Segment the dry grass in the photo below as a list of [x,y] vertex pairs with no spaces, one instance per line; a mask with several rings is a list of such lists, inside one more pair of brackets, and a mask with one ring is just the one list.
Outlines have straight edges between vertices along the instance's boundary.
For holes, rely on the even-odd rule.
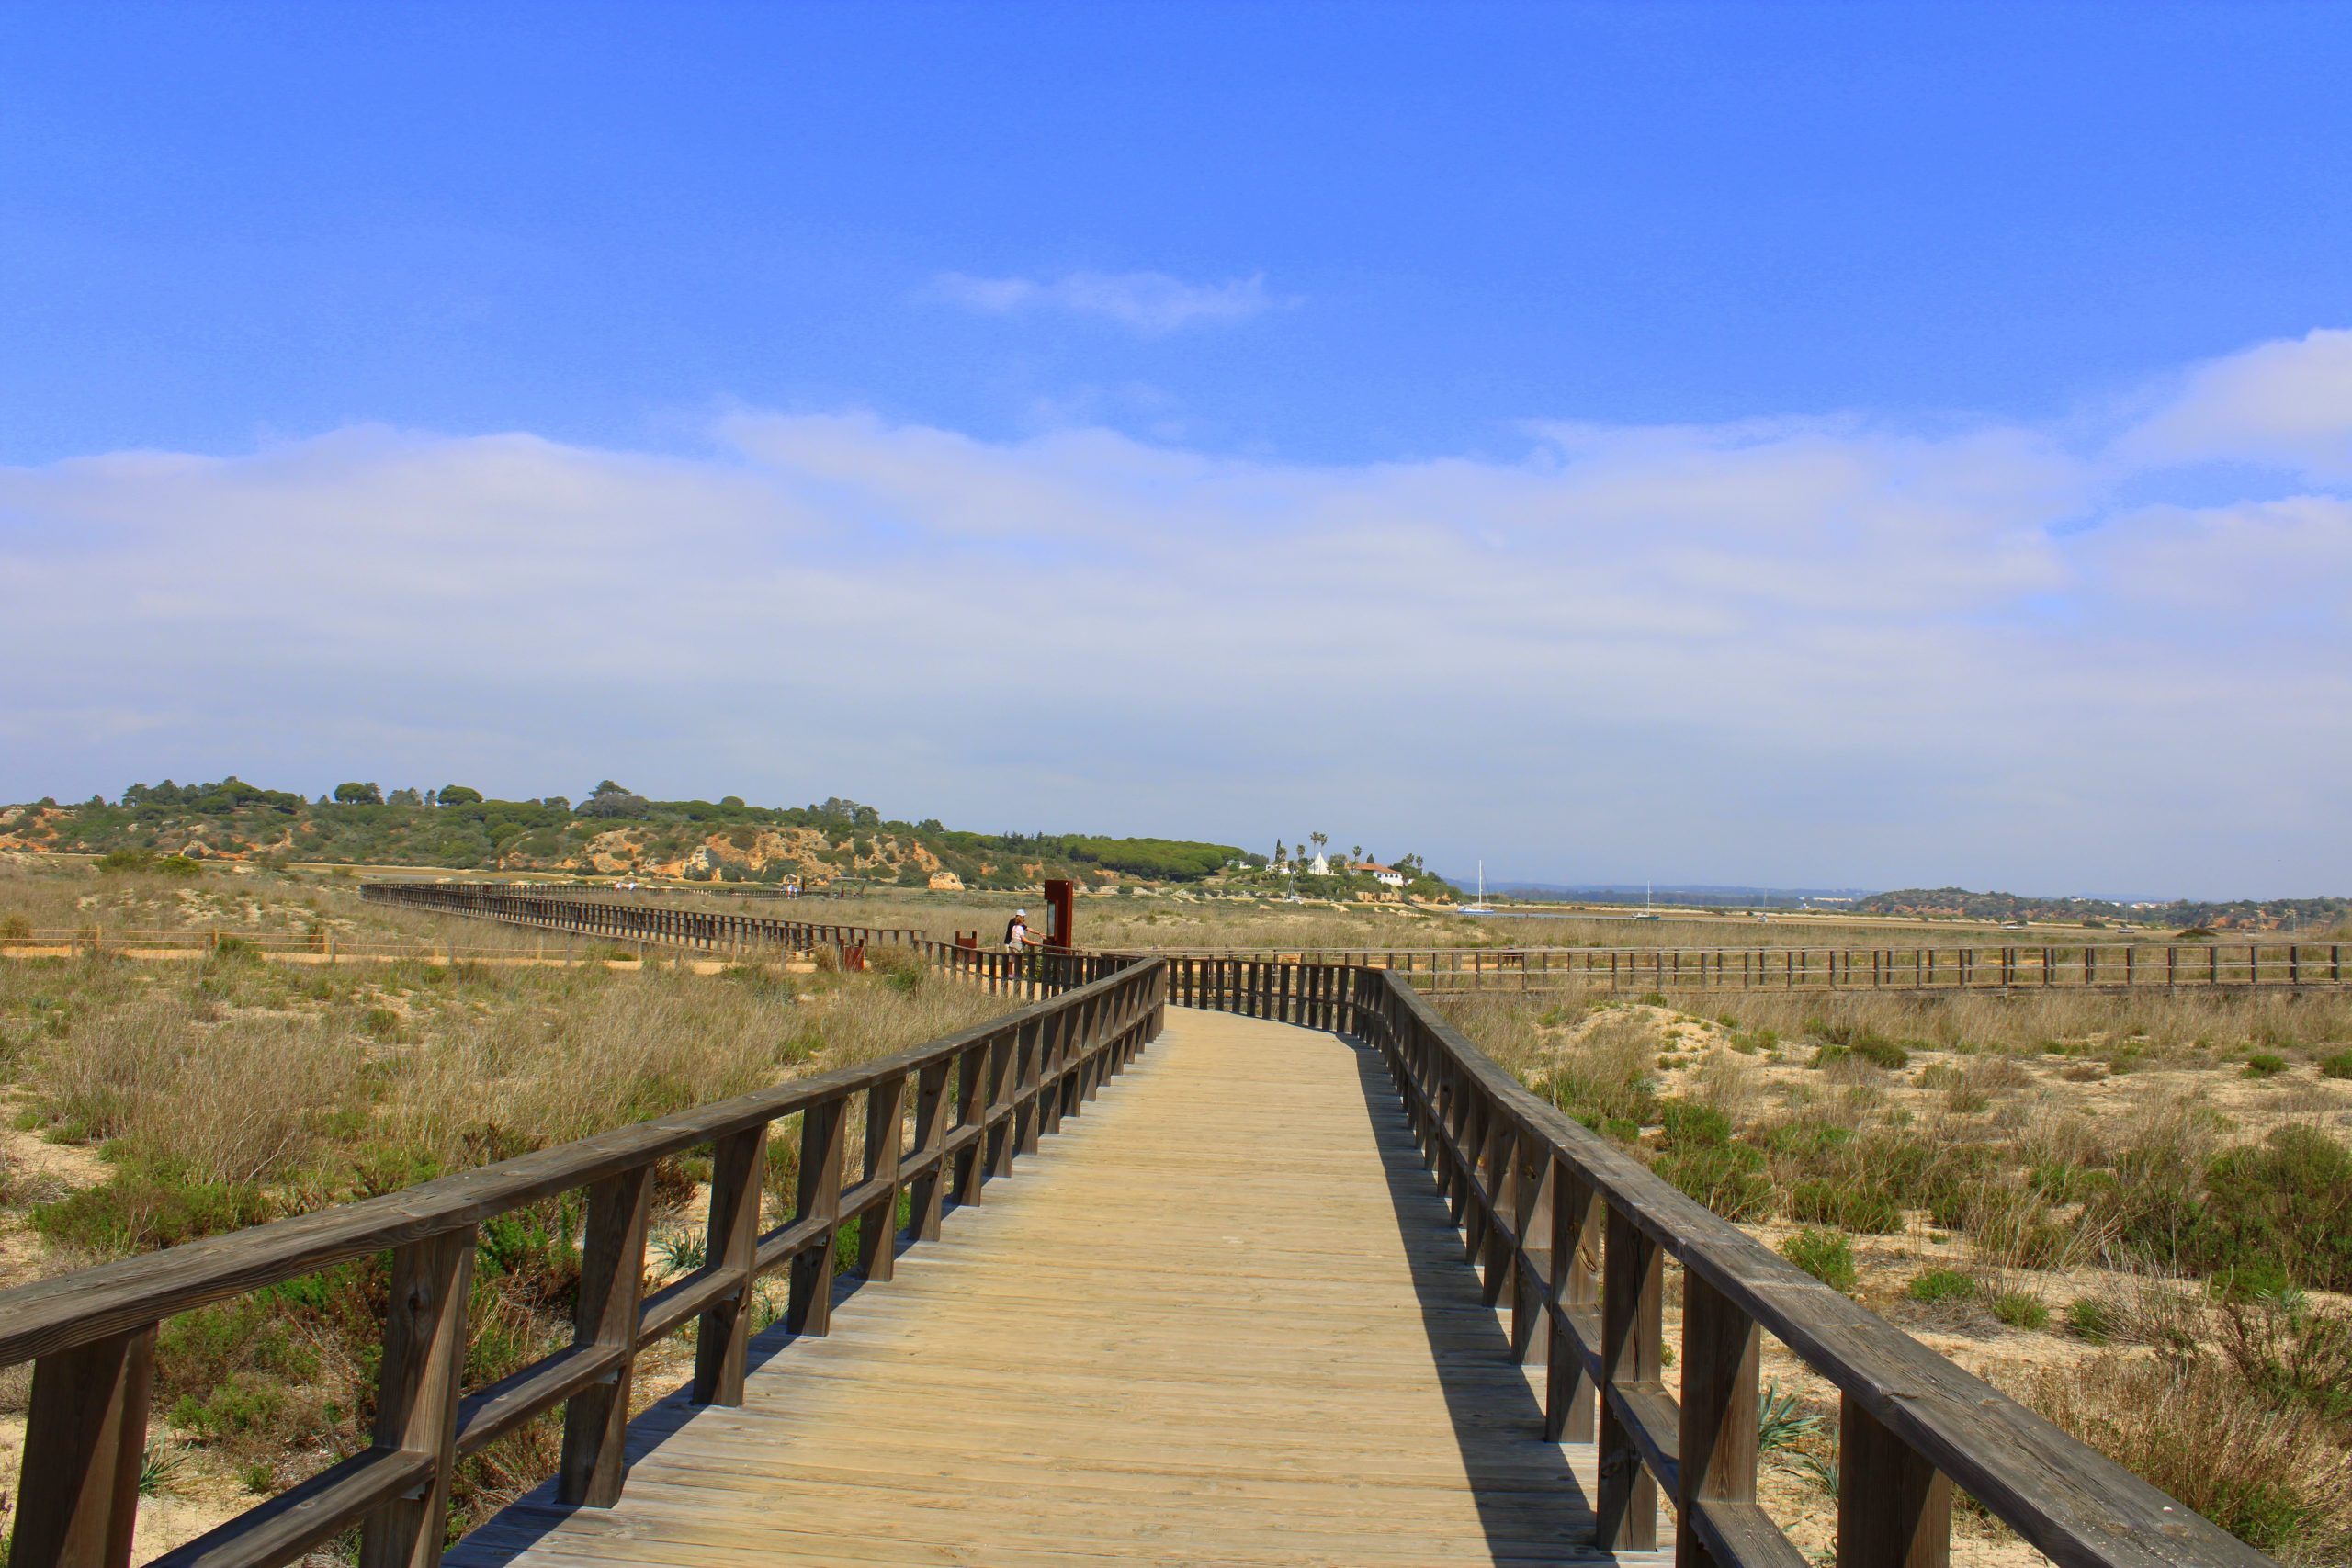
[[2055,1424],[2250,1543],[2290,1562],[2339,1563],[2352,1558],[2352,1461],[2340,1428],[2312,1410],[2280,1404],[2214,1359],[2107,1353],[2063,1369],[2041,1369],[2015,1388],[2018,1396]]
[[123,1155],[173,1167],[203,1182],[253,1183],[282,1174],[313,1156],[336,1109],[353,1103],[365,1060],[328,1017],[242,1015],[206,1025],[188,994],[165,994],[99,1016],[37,1050],[27,1065],[25,1080],[62,1134],[107,1144]]

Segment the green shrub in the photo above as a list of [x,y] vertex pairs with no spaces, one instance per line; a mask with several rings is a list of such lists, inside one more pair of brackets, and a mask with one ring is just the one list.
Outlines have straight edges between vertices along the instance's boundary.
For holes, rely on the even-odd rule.
[[2282,1057],[2271,1053],[2257,1053],[2250,1055],[2242,1069],[2242,1076],[2251,1078],[2267,1078],[2287,1072],[2290,1064]]
[[2052,1163],[2033,1167],[2029,1175],[2029,1185],[2038,1194],[2052,1202],[2064,1204],[2085,1201],[2111,1190],[2116,1179],[2110,1172],[2061,1163]]
[[1848,1238],[1838,1232],[1809,1227],[1785,1239],[1781,1245],[1781,1253],[1798,1268],[1834,1289],[1850,1293],[1858,1282],[1858,1270]]
[[491,1217],[481,1223],[477,1258],[478,1272],[500,1281],[503,1293],[537,1308],[567,1307],[577,1288],[582,1259],[574,1237],[580,1234],[585,1213],[581,1196],[575,1193]]
[[1772,1128],[1765,1135],[1765,1147],[1773,1155],[1801,1161],[1815,1161],[1849,1143],[1853,1135],[1851,1129],[1832,1123],[1801,1120]]
[[2298,1291],[2266,1292],[2250,1300],[2225,1301],[2219,1312],[2222,1348],[2242,1378],[2276,1404],[2305,1405],[2329,1421],[2339,1423],[2352,1417],[2352,1314],[2314,1305]]
[[280,1424],[286,1411],[287,1391],[282,1383],[254,1374],[241,1372],[200,1396],[195,1393],[183,1394],[171,1410],[172,1424],[199,1438],[215,1442],[270,1431]]
[[182,854],[175,854],[160,858],[154,864],[154,870],[161,874],[184,879],[200,876],[202,868],[196,860]]
[[1789,1217],[1802,1223],[1820,1224],[1865,1234],[1890,1234],[1901,1229],[1901,1209],[1893,1195],[1878,1185],[1815,1177],[1798,1182],[1791,1189],[1788,1205]]
[[2113,1338],[2116,1329],[2113,1311],[2103,1302],[2090,1297],[2070,1302],[2065,1311],[2065,1321],[2068,1331],[2087,1343],[2097,1346],[2106,1345]]
[[1680,1144],[1662,1153],[1653,1168],[1658,1175],[1725,1218],[1736,1221],[1761,1218],[1771,1210],[1773,1185],[1765,1171],[1763,1152],[1745,1144]]
[[2047,1326],[2050,1316],[2049,1308],[2039,1297],[2029,1292],[2013,1291],[1998,1293],[1992,1298],[1990,1306],[1994,1315],[2004,1324],[2027,1330],[2039,1330]]
[[125,847],[112,851],[99,857],[95,866],[100,873],[119,874],[142,873],[153,869],[155,858],[152,852],[144,849]]
[[2207,1273],[2271,1263],[2301,1284],[2329,1290],[2352,1289],[2352,1152],[2325,1133],[2306,1124],[2276,1128],[2264,1144],[2228,1150],[2212,1160],[2205,1174],[2205,1193],[2177,1248],[2182,1265]]
[[1666,1145],[1670,1146],[1699,1145],[1718,1145],[1729,1142],[1733,1132],[1731,1121],[1724,1113],[1713,1108],[1684,1100],[1673,1100],[1665,1103],[1660,1112]]
[[1968,1273],[1953,1269],[1930,1269],[1915,1277],[1908,1284],[1905,1292],[1913,1301],[1931,1304],[1975,1299],[1979,1292],[1975,1280]]
[[2075,1237],[2075,1228],[2052,1222],[2045,1201],[2028,1189],[1989,1180],[1976,1183],[1961,1201],[1957,1225],[1969,1233],[1982,1254],[1990,1254],[2009,1267],[2040,1269],[2060,1265]]
[[2333,1054],[2322,1059],[2318,1065],[2322,1076],[2333,1079],[2352,1078],[2352,1049]]
[[1668,999],[1664,994],[1656,990],[1644,993],[1638,998],[1639,1004],[1661,1008],[1668,1006]]
[[32,1226],[51,1241],[109,1255],[156,1249],[264,1223],[272,1217],[273,1205],[261,1189],[253,1183],[220,1183],[190,1180],[165,1168],[141,1164],[120,1168],[103,1184],[33,1208]]

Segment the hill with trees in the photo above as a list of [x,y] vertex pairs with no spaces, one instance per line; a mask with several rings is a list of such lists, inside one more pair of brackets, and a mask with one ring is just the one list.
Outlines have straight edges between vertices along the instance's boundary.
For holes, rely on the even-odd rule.
[[1853,908],[1866,914],[1996,920],[2066,921],[2090,925],[2131,924],[2179,929],[2267,931],[2332,930],[2352,920],[2352,897],[2215,901],[2182,900],[2138,903],[2076,897],[2028,897],[2000,892],[1978,893],[1954,886],[1936,889],[1907,889],[1872,894],[1856,900]]
[[384,789],[373,782],[347,782],[315,798],[253,785],[232,776],[209,784],[133,784],[115,802],[98,796],[78,806],[45,801],[0,809],[0,849],[431,867],[457,871],[533,871],[664,875],[696,880],[818,886],[846,876],[906,886],[1021,887],[1052,875],[1096,885],[1127,879],[1182,884],[1265,866],[1265,860],[1229,844],[1084,834],[979,833],[884,818],[876,807],[840,796],[801,807],[761,807],[729,795],[718,802],[654,800],[607,779],[579,799],[495,800],[465,784]]

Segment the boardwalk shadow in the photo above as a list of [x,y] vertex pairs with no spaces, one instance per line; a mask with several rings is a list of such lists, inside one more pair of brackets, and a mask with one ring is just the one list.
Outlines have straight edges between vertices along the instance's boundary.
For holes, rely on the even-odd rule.
[[1490,1551],[1498,1560],[1593,1550],[1593,1501],[1575,1473],[1564,1448],[1543,1438],[1544,1410],[1523,1370],[1511,1361],[1509,1336],[1495,1310],[1482,1301],[1479,1276],[1465,1259],[1464,1240],[1416,1144],[1392,1077],[1376,1051],[1349,1039],[1384,1168],[1390,1200],[1456,1439]]

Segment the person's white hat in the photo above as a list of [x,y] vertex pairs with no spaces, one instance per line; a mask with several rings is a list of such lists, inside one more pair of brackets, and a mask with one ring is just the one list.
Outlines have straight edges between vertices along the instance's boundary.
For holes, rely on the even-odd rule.
[[1025,916],[1027,911],[1023,908],[1020,908],[1016,910],[1016,916]]

